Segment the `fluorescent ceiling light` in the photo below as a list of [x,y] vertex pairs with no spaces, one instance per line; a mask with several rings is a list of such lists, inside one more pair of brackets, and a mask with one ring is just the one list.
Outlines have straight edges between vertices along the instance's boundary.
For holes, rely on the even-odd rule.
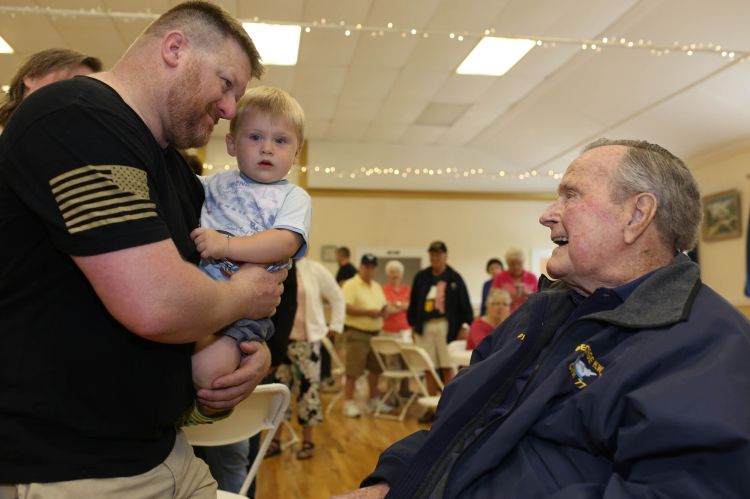
[[255,23],[243,23],[243,27],[248,33],[252,39],[261,56],[263,63],[267,65],[295,65],[297,61],[298,56],[301,27],[297,25],[286,25]]
[[483,37],[456,70],[456,74],[475,75],[483,75],[500,76],[504,74],[529,52],[535,44],[534,40],[522,39],[514,39],[494,37]]
[[0,53],[7,54],[12,54],[14,53],[14,49],[10,46],[2,36],[0,36]]

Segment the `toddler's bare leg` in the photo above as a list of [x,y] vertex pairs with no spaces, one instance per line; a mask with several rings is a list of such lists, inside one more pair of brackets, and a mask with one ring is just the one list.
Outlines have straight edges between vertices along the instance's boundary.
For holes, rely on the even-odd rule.
[[231,373],[237,369],[241,356],[238,344],[233,338],[221,335],[211,335],[196,343],[196,350],[192,357],[192,372],[193,382],[196,388],[211,388],[213,381],[220,376]]

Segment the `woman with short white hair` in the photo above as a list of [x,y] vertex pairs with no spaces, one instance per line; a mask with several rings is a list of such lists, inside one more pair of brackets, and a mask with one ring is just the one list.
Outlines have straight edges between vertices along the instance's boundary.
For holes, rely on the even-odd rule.
[[486,314],[476,318],[472,323],[468,334],[466,348],[468,350],[473,350],[505,320],[510,315],[512,300],[509,292],[503,289],[494,288],[489,291],[485,304],[486,308]]
[[404,266],[399,260],[389,260],[385,267],[387,282],[382,288],[387,300],[386,315],[383,322],[382,332],[389,337],[394,337],[400,341],[412,343],[411,332],[411,328],[408,323],[407,316],[407,311],[409,304],[411,292],[411,286],[401,283],[404,273]]

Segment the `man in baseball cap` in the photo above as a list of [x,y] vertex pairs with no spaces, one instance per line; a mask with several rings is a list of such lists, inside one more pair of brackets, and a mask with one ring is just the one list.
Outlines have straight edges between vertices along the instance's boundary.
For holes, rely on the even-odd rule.
[[378,260],[373,253],[365,253],[361,258],[358,274],[343,283],[342,289],[346,305],[345,329],[344,336],[346,351],[344,398],[343,414],[348,417],[359,417],[361,412],[354,399],[355,382],[367,369],[370,395],[367,410],[373,413],[379,405],[383,414],[392,411],[393,407],[380,402],[378,383],[381,369],[370,347],[370,339],[378,335],[381,330],[387,302],[381,286],[374,278]]
[[[447,344],[458,337],[463,328],[467,330],[473,319],[473,313],[466,286],[460,274],[447,265],[447,245],[440,240],[431,242],[428,248],[431,265],[417,273],[414,278],[407,316],[409,324],[413,327],[415,343],[426,350],[432,359],[435,366],[442,370],[445,383],[453,377],[453,363],[448,353]],[[426,376],[427,387],[431,394],[438,393],[432,376]],[[430,422],[432,413],[428,412],[419,422]]]
[[432,253],[433,252],[438,252],[447,253],[447,247],[444,242],[440,241],[435,241],[430,244],[430,245],[428,249],[428,252]]

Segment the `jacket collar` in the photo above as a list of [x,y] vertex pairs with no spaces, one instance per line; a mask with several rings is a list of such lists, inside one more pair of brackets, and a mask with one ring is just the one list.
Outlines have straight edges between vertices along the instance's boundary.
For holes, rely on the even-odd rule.
[[[687,319],[696,294],[701,285],[699,267],[681,252],[667,265],[658,269],[634,290],[626,301],[614,309],[593,313],[584,318],[599,320],[623,327],[637,329],[664,327]],[[539,289],[545,292],[557,291],[568,288],[563,282],[550,280],[541,275]]]

